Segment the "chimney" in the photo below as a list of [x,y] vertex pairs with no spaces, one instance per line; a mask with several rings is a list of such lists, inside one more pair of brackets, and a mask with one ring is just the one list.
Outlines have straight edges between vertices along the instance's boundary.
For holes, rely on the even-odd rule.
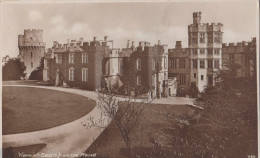
[[229,43],[229,46],[234,46],[234,43]]
[[144,42],[139,42],[139,50],[140,48],[143,52],[144,48]]
[[104,36],[104,41],[106,42],[108,38],[108,36]]
[[130,46],[130,40],[127,40],[127,48],[131,47]]
[[132,41],[132,48],[136,47],[134,45],[134,41]]
[[179,48],[178,49],[182,48],[182,41],[176,41],[175,48]]
[[159,39],[158,41],[158,45],[161,45],[161,41]]
[[94,36],[93,39],[93,41],[96,41],[96,36]]

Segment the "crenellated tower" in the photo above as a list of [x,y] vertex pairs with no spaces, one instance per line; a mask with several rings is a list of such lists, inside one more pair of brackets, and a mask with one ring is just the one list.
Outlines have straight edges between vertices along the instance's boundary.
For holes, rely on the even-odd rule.
[[33,70],[35,70],[40,64],[41,58],[44,56],[45,52],[45,44],[43,41],[43,30],[37,29],[25,29],[23,35],[18,35],[18,40],[19,56],[24,63],[26,67],[25,74],[26,72],[26,76],[27,80]]
[[222,44],[223,24],[219,23],[201,23],[201,12],[193,12],[193,23],[188,26],[188,45],[190,54],[191,78],[191,83],[196,85],[201,93],[204,89],[208,86],[214,85],[216,81],[215,79],[216,73],[222,66]]

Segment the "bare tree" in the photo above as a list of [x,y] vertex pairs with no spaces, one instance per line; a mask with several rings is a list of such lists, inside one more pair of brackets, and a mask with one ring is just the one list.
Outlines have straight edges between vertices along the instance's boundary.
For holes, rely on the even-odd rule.
[[83,124],[86,128],[97,127],[102,128],[106,128],[108,124],[108,121],[113,121],[118,129],[120,133],[120,135],[126,146],[128,156],[131,157],[132,153],[132,143],[130,135],[133,130],[136,126],[137,127],[143,112],[145,108],[145,104],[146,104],[152,101],[151,99],[138,99],[135,97],[129,95],[125,98],[119,96],[113,93],[98,93],[98,96],[97,105],[101,112],[101,114],[99,118],[90,117],[89,120],[87,120],[85,124]]

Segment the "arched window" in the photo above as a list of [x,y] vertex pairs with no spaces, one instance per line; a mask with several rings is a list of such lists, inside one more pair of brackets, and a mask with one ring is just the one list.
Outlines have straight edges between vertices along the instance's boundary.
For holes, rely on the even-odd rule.
[[74,81],[74,68],[72,67],[70,68],[69,69],[69,81]]

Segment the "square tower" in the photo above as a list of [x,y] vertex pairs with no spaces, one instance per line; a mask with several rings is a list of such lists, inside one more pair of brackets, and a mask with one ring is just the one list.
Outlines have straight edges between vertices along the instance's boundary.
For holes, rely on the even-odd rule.
[[220,23],[201,23],[201,12],[193,12],[193,23],[188,26],[188,44],[190,56],[191,69],[190,73],[190,77],[191,84],[195,84],[201,93],[207,86],[211,86],[215,85],[216,79],[216,73],[222,66],[222,36],[223,32],[222,31],[223,25]]

